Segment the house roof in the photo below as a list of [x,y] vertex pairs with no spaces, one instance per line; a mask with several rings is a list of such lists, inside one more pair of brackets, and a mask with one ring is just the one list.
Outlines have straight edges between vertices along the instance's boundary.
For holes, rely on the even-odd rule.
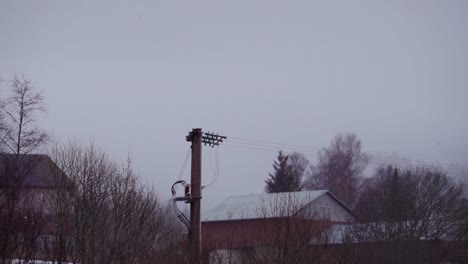
[[352,213],[350,209],[348,208],[332,194],[326,190],[315,190],[311,191],[292,192],[276,193],[267,193],[251,195],[232,196],[227,198],[220,204],[208,213],[204,218],[204,222],[213,221],[223,221],[247,219],[270,218],[281,217],[293,215],[299,211],[302,208],[324,194],[328,194],[344,207],[344,208]]
[[16,162],[16,155],[4,153],[0,153],[0,187],[6,187],[12,185],[14,181],[23,188],[53,188],[70,186],[71,181],[65,174],[52,160],[49,156],[41,154],[25,154],[19,156],[20,169],[19,170],[18,178],[14,179],[14,169]]

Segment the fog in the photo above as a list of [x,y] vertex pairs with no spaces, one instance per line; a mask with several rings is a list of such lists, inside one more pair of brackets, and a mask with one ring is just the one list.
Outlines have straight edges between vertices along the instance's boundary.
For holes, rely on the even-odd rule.
[[[363,150],[373,155],[381,154],[391,163],[396,162],[394,157],[401,157],[427,164],[468,167],[468,108],[466,104],[468,96],[468,1],[362,1],[358,3],[349,1],[115,1],[1,1],[0,6],[0,77],[6,81],[18,74],[31,79],[36,87],[44,91],[48,112],[41,117],[41,124],[58,140],[93,141],[116,159],[123,160],[130,154],[141,177],[164,197],[170,197],[170,187],[177,177],[189,146],[184,137],[195,127],[227,136],[226,144],[218,147],[219,176],[216,182],[204,190],[203,210],[207,210],[229,195],[261,193],[278,152],[229,146],[230,139],[241,138],[302,146],[312,161],[316,150],[327,145],[336,134],[352,132],[363,142]],[[213,178],[217,151],[206,147],[203,152],[203,183],[208,183]],[[0,94],[7,91],[5,81],[0,87]],[[189,179],[189,165],[183,178]]]

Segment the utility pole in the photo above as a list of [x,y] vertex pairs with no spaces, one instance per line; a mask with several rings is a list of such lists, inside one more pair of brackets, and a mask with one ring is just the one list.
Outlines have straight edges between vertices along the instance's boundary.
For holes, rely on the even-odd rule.
[[190,204],[190,222],[188,234],[189,236],[189,245],[190,263],[197,264],[201,264],[201,202],[202,194],[201,196],[202,156],[202,143],[211,147],[213,147],[223,141],[227,137],[212,133],[203,133],[201,128],[194,128],[185,139],[191,143],[191,150],[192,154],[191,165],[191,172],[190,195],[188,200]]
[[192,153],[191,157],[191,176],[190,191],[191,195],[190,210],[190,227],[188,232],[189,234],[189,243],[190,263],[198,264],[200,263],[201,245],[201,197],[201,174],[202,136],[202,132],[201,128],[196,128],[191,131],[187,137],[187,141],[191,141],[191,149]]

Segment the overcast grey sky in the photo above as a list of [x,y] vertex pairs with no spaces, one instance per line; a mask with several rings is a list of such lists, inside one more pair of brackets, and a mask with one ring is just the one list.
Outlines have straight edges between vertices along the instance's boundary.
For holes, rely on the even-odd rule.
[[[168,196],[170,186],[176,178],[188,147],[185,136],[194,126],[230,136],[318,147],[324,147],[336,133],[353,132],[362,140],[364,149],[372,153],[390,153],[427,161],[468,165],[468,0],[382,1],[141,1],[0,1],[0,78],[9,79],[16,73],[25,75],[45,93],[48,111],[41,124],[61,140],[78,139],[86,141],[91,139],[117,159],[124,159],[130,150],[136,167],[147,182],[155,185],[163,196]],[[219,180],[204,192],[204,209],[210,208],[227,195],[260,193],[277,153],[224,146],[219,149],[220,169]],[[204,178],[206,183],[211,178],[215,159],[214,151],[206,149],[204,153]],[[4,94],[6,87],[3,83],[0,92]]]

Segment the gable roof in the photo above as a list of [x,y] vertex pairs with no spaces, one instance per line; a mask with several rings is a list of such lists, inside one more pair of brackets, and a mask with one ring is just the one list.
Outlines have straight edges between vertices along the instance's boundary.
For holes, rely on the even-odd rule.
[[351,210],[332,194],[326,190],[314,190],[312,191],[274,193],[267,193],[252,195],[231,196],[226,199],[220,204],[208,213],[204,218],[204,222],[213,221],[222,221],[235,220],[282,217],[290,216],[295,214],[305,206],[325,194],[329,195],[348,211],[354,215]]
[[0,187],[4,187],[11,186],[14,181],[22,188],[45,188],[70,187],[71,181],[65,174],[52,160],[49,156],[42,154],[24,154],[19,156],[20,169],[19,170],[19,178],[15,179],[14,176],[14,169],[16,161],[16,155],[4,153],[0,153]]

